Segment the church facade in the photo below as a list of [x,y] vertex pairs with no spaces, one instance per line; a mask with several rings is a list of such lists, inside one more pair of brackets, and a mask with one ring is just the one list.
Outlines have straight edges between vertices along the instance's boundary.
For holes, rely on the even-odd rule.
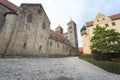
[[50,29],[50,21],[46,13],[41,4],[21,4],[20,7],[17,6],[7,0],[0,0],[0,56],[4,57],[7,56],[36,56],[41,57],[48,56],[46,57],[53,56],[63,56],[78,55],[78,45],[77,36],[76,23],[72,20],[69,21],[67,25],[68,31],[69,32],[63,33],[63,28],[59,25],[55,30]]
[[98,14],[95,19],[95,20],[87,22],[86,21],[86,25],[82,27],[81,32],[82,39],[83,45],[83,53],[86,54],[91,54],[91,48],[90,50],[91,42],[90,41],[93,35],[93,28],[94,28],[98,25],[104,27],[106,27],[108,29],[114,29],[118,32],[120,32],[120,12],[119,14],[115,14],[110,16],[105,16],[104,14],[100,13],[98,13]]

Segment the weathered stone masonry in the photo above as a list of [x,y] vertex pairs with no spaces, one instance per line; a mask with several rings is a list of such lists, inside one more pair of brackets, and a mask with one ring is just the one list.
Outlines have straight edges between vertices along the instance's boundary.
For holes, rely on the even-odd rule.
[[[1,0],[0,3],[0,56],[39,56],[53,56],[58,55],[62,56],[77,55],[77,37],[76,26],[75,22],[71,20],[68,24],[68,29],[69,27],[67,34],[64,34],[63,31],[62,26],[60,30],[59,28],[55,31],[51,30],[50,27],[50,22],[48,17],[43,8],[41,4],[22,4],[20,5],[22,6],[18,7],[12,3],[6,0]],[[67,35],[67,39],[66,37]],[[72,28],[69,28],[70,27]],[[72,30],[69,30],[70,29]]]

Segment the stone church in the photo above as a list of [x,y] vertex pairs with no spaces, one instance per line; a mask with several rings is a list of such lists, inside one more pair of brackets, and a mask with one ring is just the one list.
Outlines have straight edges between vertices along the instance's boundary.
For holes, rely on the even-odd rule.
[[72,20],[70,20],[67,24],[68,32],[64,33],[63,32],[63,28],[59,25],[55,30],[50,29],[50,21],[46,13],[41,4],[21,4],[20,7],[19,7],[7,0],[0,0],[0,55],[1,57],[12,56],[36,56],[40,57],[59,56],[65,56],[78,55],[78,45],[77,36],[76,23]]

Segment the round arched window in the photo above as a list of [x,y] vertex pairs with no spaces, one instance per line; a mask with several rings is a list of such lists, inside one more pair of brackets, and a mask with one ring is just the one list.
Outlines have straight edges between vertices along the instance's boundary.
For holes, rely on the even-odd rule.
[[27,22],[32,22],[32,14],[29,14],[27,17]]
[[42,24],[42,29],[46,29],[45,28],[46,25],[44,21]]

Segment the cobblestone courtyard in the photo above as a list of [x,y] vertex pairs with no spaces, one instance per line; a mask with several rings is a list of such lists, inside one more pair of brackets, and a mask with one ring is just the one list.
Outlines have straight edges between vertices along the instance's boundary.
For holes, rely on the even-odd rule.
[[105,71],[85,61],[77,58],[78,57],[68,57],[66,58],[54,58],[38,59],[40,58],[34,59],[24,59],[26,58],[21,59],[13,58],[14,59],[9,58],[5,59],[0,59],[0,80],[120,80],[120,75],[113,74]]

